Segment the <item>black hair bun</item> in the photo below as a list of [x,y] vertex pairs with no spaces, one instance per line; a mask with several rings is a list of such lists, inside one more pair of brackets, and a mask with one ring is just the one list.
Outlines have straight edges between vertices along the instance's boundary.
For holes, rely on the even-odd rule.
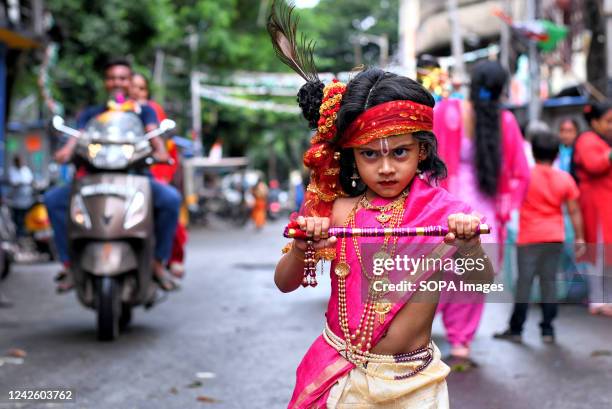
[[298,90],[297,101],[302,111],[304,117],[308,122],[310,129],[316,129],[319,118],[319,110],[322,102],[324,85],[321,81],[311,82],[313,81],[308,81]]
[[612,109],[612,102],[608,100],[606,101],[600,101],[590,102],[589,104],[585,105],[583,111],[584,117],[586,121],[590,126],[591,121],[599,119],[606,114],[608,110]]

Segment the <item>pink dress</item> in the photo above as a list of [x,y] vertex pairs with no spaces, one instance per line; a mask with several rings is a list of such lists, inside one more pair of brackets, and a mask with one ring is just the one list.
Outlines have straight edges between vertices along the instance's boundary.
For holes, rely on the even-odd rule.
[[[478,183],[475,165],[475,144],[473,139],[463,136],[461,139],[461,146],[457,171],[458,186],[462,187],[454,191],[450,190],[452,194],[462,199],[466,203],[471,206],[478,215],[481,216],[481,221],[488,224],[492,229],[493,232],[497,232],[499,225],[496,215],[495,197],[489,196],[481,192],[478,187]],[[494,234],[481,236],[482,243],[495,243],[497,240]]]
[[[437,104],[434,113],[434,132],[438,141],[438,152],[448,168],[448,178],[441,184],[448,190],[462,200],[473,206],[475,212],[482,215],[493,228],[492,234],[481,239],[486,243],[497,243],[496,248],[485,249],[493,259],[493,263],[496,268],[500,265],[505,237],[505,223],[509,220],[511,211],[520,207],[527,190],[530,173],[523,147],[523,138],[515,118],[511,112],[502,110],[500,117],[502,162],[500,168],[500,175],[497,194],[492,198],[480,192],[477,181],[474,157],[475,153],[475,145],[473,141],[465,137],[462,124],[461,101],[446,99]],[[464,293],[459,300],[457,292],[443,292],[438,309],[441,312],[449,343],[453,346],[470,346],[478,327],[484,307],[485,295],[480,293],[474,293],[467,300]]]
[[[319,336],[311,346],[297,369],[296,384],[291,401],[288,406],[289,409],[300,409],[325,408],[330,390],[339,379],[356,367],[344,358],[324,340],[323,336]],[[431,186],[425,181],[415,178],[406,201],[404,213],[401,226],[445,225],[450,214],[461,212],[471,212],[470,208],[441,188]],[[361,267],[352,245],[347,245],[346,258],[351,268],[351,273],[347,276],[346,283],[348,322],[351,333],[357,328],[363,308],[362,275]],[[338,277],[331,273],[332,291],[326,315],[327,324],[336,335],[342,337],[342,333],[338,312]],[[414,293],[406,292],[402,298],[396,302],[383,323],[376,323],[372,341],[374,346],[389,327],[394,317]],[[443,240],[439,237],[402,237],[398,241],[404,250],[420,252]],[[360,209],[356,215],[356,226],[376,226],[380,224],[375,220],[376,212]],[[359,242],[365,260],[365,251],[370,247],[366,243],[373,245],[377,250],[382,242],[383,238],[362,238]],[[340,254],[340,247],[342,240],[338,240],[335,259],[329,271],[333,272]],[[386,204],[378,200],[377,205]]]

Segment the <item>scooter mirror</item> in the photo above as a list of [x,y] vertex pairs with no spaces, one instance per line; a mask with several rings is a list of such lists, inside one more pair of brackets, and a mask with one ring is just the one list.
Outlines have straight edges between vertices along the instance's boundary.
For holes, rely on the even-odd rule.
[[55,115],[52,119],[52,124],[54,128],[58,131],[77,138],[80,136],[80,132],[77,130],[64,125],[64,120],[61,116],[57,115]]
[[168,119],[164,119],[159,125],[159,127],[147,133],[145,136],[147,139],[151,139],[155,137],[159,136],[170,130],[174,129],[176,125],[175,121]]
[[61,116],[57,115],[54,115],[52,119],[52,124],[55,129],[58,130],[64,125],[64,120]]
[[159,129],[164,132],[170,131],[176,127],[176,122],[170,119],[165,119],[163,120],[162,120],[159,126]]

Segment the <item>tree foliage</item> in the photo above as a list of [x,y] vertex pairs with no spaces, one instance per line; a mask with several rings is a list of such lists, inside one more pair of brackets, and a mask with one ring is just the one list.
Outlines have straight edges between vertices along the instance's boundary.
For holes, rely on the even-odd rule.
[[[366,34],[376,36],[386,35],[389,39],[389,52],[391,56],[397,48],[398,36],[399,0],[321,0],[317,6],[311,9],[299,10],[303,21],[303,30],[317,42],[316,53],[319,70],[335,72],[352,70],[356,65],[354,44],[359,34]],[[371,43],[361,45],[363,55],[362,64],[367,65],[378,65],[380,53],[379,47]]]
[[[104,96],[101,67],[110,57],[128,57],[137,69],[150,75],[153,70],[156,51],[161,50],[166,56],[163,93],[165,105],[187,132],[189,121],[189,70],[194,69],[214,74],[218,79],[236,71],[288,71],[274,55],[265,27],[270,0],[158,0],[137,1],[101,0],[54,0],[46,3],[63,35],[58,63],[51,73],[53,80],[55,97],[65,105],[68,113],[75,114],[81,107],[102,100]],[[360,32],[376,35],[388,34],[392,51],[396,48],[398,0],[322,0],[315,8],[295,10],[301,17],[301,31],[317,42],[316,59],[319,70],[336,72],[351,69],[355,65],[353,37]],[[298,161],[300,149],[307,143],[308,135],[305,123],[296,115],[252,111],[224,106],[204,100],[203,110],[205,144],[211,144],[218,137],[223,138],[227,150],[234,154],[243,154],[249,149],[256,159],[265,161],[267,148],[276,149],[281,164]],[[376,65],[380,56],[377,45],[367,44],[362,47],[364,64]],[[366,19],[372,26],[363,27]]]
[[63,39],[61,45],[59,60],[52,72],[53,80],[56,87],[55,96],[73,113],[78,107],[98,101],[103,97],[101,68],[108,59],[128,55],[137,65],[144,65],[152,59],[161,33],[165,31],[164,18],[159,18],[162,10],[168,10],[170,2],[163,0],[152,0],[144,2],[128,2],[116,0],[93,1],[71,0],[56,0],[46,3],[61,31]]

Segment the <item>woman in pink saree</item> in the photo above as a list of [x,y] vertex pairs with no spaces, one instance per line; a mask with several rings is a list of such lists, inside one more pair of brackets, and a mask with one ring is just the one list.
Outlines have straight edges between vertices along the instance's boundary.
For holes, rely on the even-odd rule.
[[[528,186],[529,169],[523,148],[523,138],[513,113],[500,109],[500,100],[508,75],[498,62],[484,61],[476,65],[472,70],[469,101],[447,99],[438,103],[435,110],[434,130],[439,142],[439,152],[448,169],[448,178],[441,183],[449,192],[462,198],[491,226],[494,234],[483,238],[483,242],[491,244],[487,248],[496,268],[500,265],[505,237],[505,224],[509,220],[511,211],[520,207]],[[484,307],[485,295],[475,294],[468,298],[463,294],[461,301],[453,292],[444,292],[439,306],[451,348],[451,356],[460,360],[469,359],[471,343],[478,328]]]
[[[311,169],[311,179],[301,213],[296,222],[310,240],[295,240],[289,244],[275,271],[275,284],[284,293],[316,284],[314,262],[323,259],[332,260],[331,273],[332,287],[323,334],[315,340],[298,367],[296,385],[288,408],[449,408],[445,378],[450,370],[440,359],[440,352],[431,340],[431,327],[437,304],[438,290],[419,291],[419,285],[398,291],[376,289],[376,281],[385,284],[400,283],[400,278],[415,284],[439,281],[441,269],[421,267],[406,275],[394,269],[378,274],[375,269],[379,261],[391,261],[400,254],[416,258],[422,255],[432,259],[441,259],[449,256],[476,259],[485,257],[476,232],[480,219],[470,214],[471,208],[432,183],[444,177],[446,168],[438,156],[436,139],[433,133],[433,97],[415,81],[378,69],[368,69],[358,74],[346,85],[335,81],[325,86],[318,78],[313,65],[309,71],[295,62],[308,60],[294,43],[295,33],[287,33],[283,27],[292,27],[289,13],[281,13],[280,19],[273,11],[268,26],[275,47],[283,60],[307,81],[298,94],[298,101],[305,117],[316,132],[304,157],[304,164]],[[326,235],[330,226],[391,228],[448,224],[449,232],[444,239],[431,237],[334,238]],[[492,266],[486,260],[486,266],[477,279],[485,282],[492,276]]]

